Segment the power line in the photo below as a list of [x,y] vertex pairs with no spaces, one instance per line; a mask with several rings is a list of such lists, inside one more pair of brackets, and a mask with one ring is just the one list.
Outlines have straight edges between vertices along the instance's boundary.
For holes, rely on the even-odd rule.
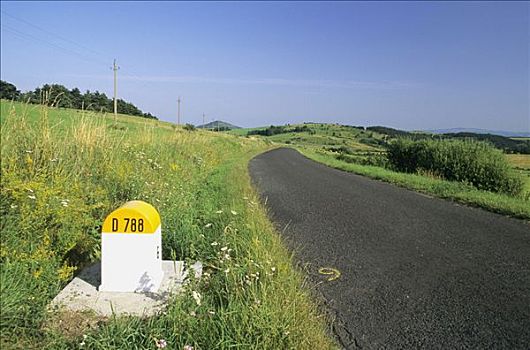
[[91,52],[94,54],[98,55],[102,58],[108,59],[107,55],[86,46],[78,43],[72,40],[50,31],[46,29],[36,25],[30,22],[15,16],[3,10],[0,11],[4,14],[9,17],[32,27],[57,38],[63,41],[67,42],[76,46],[80,48]]
[[87,57],[80,53],[71,49],[63,47],[54,43],[35,36],[24,32],[18,29],[14,28],[2,23],[1,26],[7,31],[21,38],[39,43],[41,43],[62,51],[68,54],[77,56],[79,58],[92,63],[97,63],[99,64],[104,62],[102,61]]

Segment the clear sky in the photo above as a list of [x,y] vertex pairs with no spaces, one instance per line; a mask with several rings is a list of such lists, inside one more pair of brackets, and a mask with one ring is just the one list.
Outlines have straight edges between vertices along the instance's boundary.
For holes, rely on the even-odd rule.
[[184,122],[201,123],[204,112],[208,121],[219,119],[246,127],[307,121],[334,122],[357,125],[383,125],[406,129],[427,129],[469,127],[498,130],[530,131],[529,80],[530,4],[526,2],[263,2],[256,3],[228,2],[11,2],[1,1],[1,77],[25,91],[46,83],[59,83],[71,88],[99,90],[112,97],[112,59],[117,58],[119,66],[119,96],[168,121],[176,120],[177,96],[182,96],[182,118]]

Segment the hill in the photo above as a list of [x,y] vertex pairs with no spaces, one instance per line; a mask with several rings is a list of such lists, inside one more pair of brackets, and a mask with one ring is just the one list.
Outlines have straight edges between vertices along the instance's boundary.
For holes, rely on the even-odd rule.
[[472,128],[449,128],[451,129],[446,129],[426,130],[425,132],[437,134],[447,134],[464,133],[487,134],[497,135],[511,138],[514,137],[530,137],[530,131],[519,131],[521,132],[513,131],[503,131],[482,129]]
[[227,122],[216,120],[217,121],[212,121],[212,122],[197,126],[197,128],[204,129],[210,129],[214,130],[225,131],[235,129],[241,129],[241,127],[236,126]]
[[[291,255],[283,245],[250,183],[247,164],[252,157],[271,148],[270,143],[257,139],[183,128],[166,122],[123,115],[116,118],[109,114],[24,104],[2,100],[0,104],[1,147],[0,210],[2,221],[0,228],[0,349],[111,349],[153,349],[163,339],[169,349],[182,349],[191,346],[202,349],[233,348],[248,344],[251,348],[283,349],[332,348],[324,321],[304,286],[303,276],[292,264]],[[49,312],[46,305],[79,269],[100,259],[101,224],[107,214],[125,202],[134,199],[143,200],[155,205],[162,219],[162,258],[166,260],[202,261],[205,267],[202,280],[191,280],[185,292],[173,298],[166,311],[148,319],[133,317],[102,318],[90,313],[77,314]]]
[[530,154],[530,140],[520,140],[494,134],[485,134],[469,132],[446,133],[438,134],[419,132],[412,132],[381,126],[372,126],[365,129],[386,135],[390,138],[394,138],[407,137],[415,140],[436,138],[449,139],[473,139],[488,142],[507,153]]

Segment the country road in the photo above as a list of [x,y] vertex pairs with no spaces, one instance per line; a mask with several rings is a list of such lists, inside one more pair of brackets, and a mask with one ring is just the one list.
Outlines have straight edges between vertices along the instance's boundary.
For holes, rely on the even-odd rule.
[[[530,223],[426,196],[385,183],[333,169],[309,160],[294,150],[282,148],[259,155],[249,163],[250,174],[270,212],[271,218],[298,259],[306,268],[331,313],[335,316],[334,329],[340,343],[346,349],[528,349],[530,345]],[[331,282],[317,271],[324,267],[334,268],[342,274]]]

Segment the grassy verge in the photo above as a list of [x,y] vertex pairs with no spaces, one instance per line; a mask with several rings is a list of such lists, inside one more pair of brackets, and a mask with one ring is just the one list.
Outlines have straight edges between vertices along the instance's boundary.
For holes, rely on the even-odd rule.
[[[202,131],[186,131],[166,123],[121,116],[116,120],[102,115],[1,102],[1,153],[0,212],[2,216],[0,250],[0,329],[0,345],[3,349],[24,348],[155,349],[162,338],[170,349],[183,349],[186,344],[198,349],[248,348],[271,349],[324,349],[334,347],[326,331],[326,325],[312,301],[302,275],[293,268],[292,259],[269,221],[251,186],[247,171],[247,161],[270,147],[267,142]],[[106,214],[131,198],[151,202],[160,211],[163,222],[163,259],[202,260],[205,264],[204,278],[190,283],[182,295],[174,298],[166,311],[152,318],[116,317],[91,322],[92,315],[75,316],[46,312],[46,305],[80,268],[99,257],[99,228]]]
[[478,190],[472,186],[457,182],[452,182],[421,175],[402,173],[389,170],[381,167],[362,165],[344,162],[321,150],[310,147],[296,147],[302,154],[311,159],[338,169],[351,172],[387,182],[420,192],[443,198],[454,200],[468,205],[480,207],[495,212],[519,218],[530,220],[530,201],[522,197],[516,197],[484,191]]

